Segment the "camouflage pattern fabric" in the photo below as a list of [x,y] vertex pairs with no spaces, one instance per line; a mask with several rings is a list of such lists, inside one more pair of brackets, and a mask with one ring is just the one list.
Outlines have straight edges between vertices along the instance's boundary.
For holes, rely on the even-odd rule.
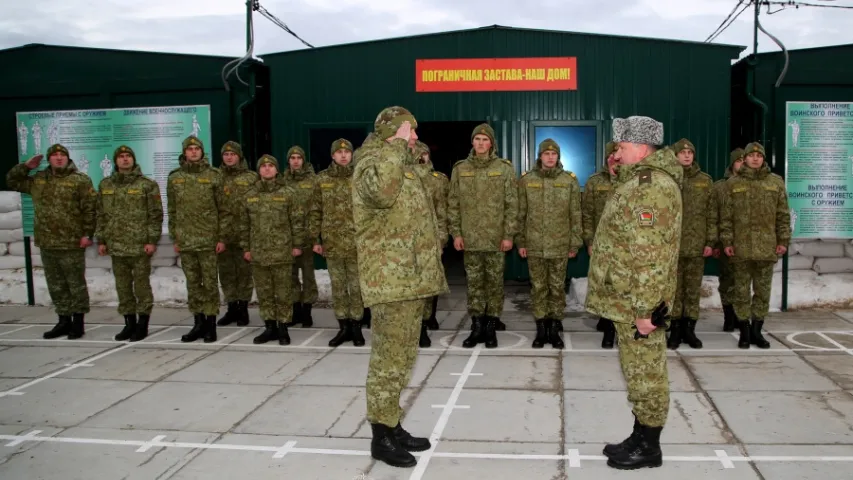
[[429,192],[437,219],[438,230],[437,235],[443,249],[446,245],[448,240],[447,199],[449,188],[449,180],[446,175],[441,172],[435,171],[432,162],[424,155],[429,155],[429,149],[427,145],[417,140],[413,154],[415,159],[418,163],[417,170]]
[[422,320],[428,320],[432,315],[432,303],[434,297],[431,297],[424,300],[424,304],[422,314]]
[[340,258],[355,257],[357,253],[353,239],[355,235],[355,226],[353,222],[353,208],[352,177],[354,170],[353,162],[346,166],[341,166],[333,161],[329,168],[318,173],[314,181],[314,187],[309,218],[309,238],[317,244],[322,245],[325,258]]
[[734,284],[734,279],[731,264],[728,257],[723,252],[718,259],[719,272],[718,279],[719,280],[718,291],[723,306],[732,305],[733,300],[732,291]]
[[671,305],[675,294],[681,234],[682,205],[680,184],[683,178],[683,170],[670,149],[661,149],[634,165],[618,165],[617,170],[617,188],[604,210],[592,246],[592,255],[588,277],[588,293],[586,299],[586,310],[593,314],[618,322],[633,324],[637,318],[649,318],[661,301]]
[[699,164],[695,162],[688,167],[684,167],[684,180],[682,185],[683,212],[681,246],[680,257],[702,258],[705,246],[714,248],[717,238],[717,220],[714,210],[713,180],[709,175],[701,171]]
[[[738,321],[745,321],[751,318],[758,320],[764,320],[769,311],[773,271],[776,261],[743,261],[731,264],[734,280],[732,290],[732,303]],[[752,290],[752,298],[749,297]]]
[[[292,280],[293,302],[297,303],[314,304],[318,298],[318,289],[315,276],[314,257],[312,250],[314,239],[307,235],[301,246],[304,255],[295,258],[292,270]],[[283,170],[281,177],[287,185],[293,189],[294,202],[303,214],[303,225],[309,225],[309,216],[314,193],[315,173],[313,166],[302,151],[304,161],[302,167],[295,171],[288,167]],[[294,148],[294,153],[301,153]]]
[[243,252],[240,246],[240,231],[241,215],[246,214],[242,200],[244,196],[259,179],[259,175],[249,169],[248,164],[242,153],[242,148],[237,142],[229,141],[223,145],[222,152],[231,151],[237,154],[240,158],[239,163],[233,166],[222,164],[220,168],[225,188],[225,200],[227,204],[227,208],[233,220],[230,225],[230,230],[223,233],[226,240],[226,251],[219,255],[218,260],[219,279],[226,302],[245,301],[251,301],[254,288],[252,269],[252,265],[243,259]]
[[733,285],[733,278],[728,257],[722,252],[723,246],[719,239],[719,228],[722,215],[723,197],[726,193],[726,181],[730,178],[735,175],[733,168],[735,161],[743,158],[743,149],[738,148],[731,152],[730,159],[730,163],[724,174],[724,178],[716,181],[713,187],[714,194],[711,198],[711,205],[708,209],[716,216],[717,228],[717,238],[713,248],[721,250],[718,260],[719,269],[719,273],[718,277],[719,281],[718,292],[720,296],[722,305],[732,305],[731,289]]
[[41,249],[41,257],[48,289],[56,314],[60,316],[70,316],[76,313],[87,314],[90,309],[90,299],[85,274],[85,250],[79,248],[79,238],[78,240],[78,248],[57,250],[47,249]]
[[678,264],[676,292],[670,313],[672,318],[687,318],[695,320],[699,320],[700,309],[701,291],[705,262],[704,257],[680,257]]
[[345,319],[362,320],[364,309],[360,288],[357,258],[333,258],[327,260],[328,271],[330,278],[335,318],[339,320]]
[[286,324],[292,323],[292,289],[290,272],[279,265],[254,265],[253,273],[259,304],[259,314],[262,321],[275,321]]
[[303,222],[304,216],[294,202],[293,190],[279,179],[269,181],[260,179],[245,195],[244,202],[246,213],[240,229],[241,235],[240,245],[243,250],[251,252],[253,266],[268,266],[277,265],[286,270],[291,276],[291,265],[295,262],[291,250],[304,243],[305,231]]
[[534,319],[562,319],[566,305],[565,283],[568,260],[566,256],[559,258],[542,258],[529,256],[527,260],[530,274],[531,286],[531,297]]
[[242,248],[237,244],[226,245],[226,250],[218,255],[217,261],[218,273],[219,279],[226,302],[244,301],[248,302],[251,301],[254,289],[252,265],[244,260]]
[[65,249],[80,249],[80,242],[83,237],[94,237],[96,225],[97,194],[89,177],[78,171],[76,166],[70,158],[68,165],[62,169],[54,169],[50,166],[30,176],[30,170],[24,162],[15,166],[7,174],[7,184],[9,189],[31,195],[34,212],[34,245],[42,249],[66,250]]
[[[436,216],[427,190],[415,172],[414,160],[405,140],[397,139],[389,142],[375,138],[359,147],[354,156],[356,165],[353,177],[353,214],[356,232],[354,245],[358,254],[359,276],[364,304],[368,309],[377,304],[426,298],[449,292],[442,263],[440,245],[434,233],[438,230]],[[424,302],[417,301],[418,309]]]
[[161,238],[163,218],[164,214],[159,186],[156,182],[145,177],[138,165],[134,165],[133,169],[126,173],[119,172],[117,166],[114,173],[100,182],[98,201],[98,223],[95,235],[99,244],[106,244],[108,254],[112,257],[137,257],[145,254],[144,248],[146,244],[156,245]]
[[463,255],[467,281],[467,309],[470,316],[486,316],[500,317],[503,311],[504,299],[504,277],[506,254],[502,252],[471,252],[466,250]]
[[117,310],[121,316],[139,314],[150,315],[152,311],[154,302],[153,293],[150,281],[151,269],[151,258],[147,255],[140,255],[133,257],[123,256],[119,257],[113,256],[111,260],[113,273],[115,278],[115,286],[119,301]]
[[666,333],[664,328],[657,328],[646,338],[634,339],[635,331],[629,323],[615,322],[619,355],[619,360],[627,386],[627,399],[633,406],[633,413],[641,424],[650,427],[662,427],[667,422],[670,400],[669,381],[666,352]]
[[788,247],[791,235],[789,210],[786,189],[783,180],[777,175],[771,173],[766,162],[758,169],[749,168],[745,162],[737,175],[726,181],[726,193],[723,197],[722,217],[720,221],[720,240],[725,247],[734,247],[735,255],[728,260],[733,263],[748,261],[776,262],[778,258],[775,251],[778,244]]
[[193,314],[202,313],[206,316],[214,316],[219,314],[221,298],[218,281],[217,258],[215,251],[199,251],[181,252],[180,256],[182,269],[186,278],[188,298],[188,308]]
[[312,304],[316,303],[319,295],[316,279],[314,263],[314,254],[311,247],[303,247],[301,256],[294,258],[294,262],[291,269],[292,301],[295,303]]
[[582,197],[582,211],[583,239],[587,245],[591,246],[595,235],[598,224],[607,202],[615,190],[610,173],[606,171],[594,174],[587,180]]
[[418,352],[418,341],[421,329],[421,312],[423,305],[423,299],[377,304],[372,307],[372,342],[368,373],[366,382],[367,418],[369,422],[383,424],[392,428],[398,424],[403,412],[399,404],[402,390],[409,384]]

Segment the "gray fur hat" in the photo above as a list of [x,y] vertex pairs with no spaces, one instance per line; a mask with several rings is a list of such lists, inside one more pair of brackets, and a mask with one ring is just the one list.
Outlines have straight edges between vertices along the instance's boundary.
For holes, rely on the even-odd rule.
[[664,144],[663,131],[663,124],[649,117],[639,116],[632,116],[625,119],[619,118],[615,118],[612,123],[613,137],[613,141],[618,142],[626,142],[656,146]]

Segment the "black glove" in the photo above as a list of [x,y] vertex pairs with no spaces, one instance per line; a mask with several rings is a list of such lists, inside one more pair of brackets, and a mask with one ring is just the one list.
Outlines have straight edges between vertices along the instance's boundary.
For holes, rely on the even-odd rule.
[[[668,312],[668,308],[665,303],[666,302],[661,301],[657,308],[652,312],[651,319],[652,324],[659,328],[666,328],[666,316]],[[637,329],[636,325],[632,326],[636,330],[634,337],[635,341],[641,338],[648,338],[648,335],[642,335]]]

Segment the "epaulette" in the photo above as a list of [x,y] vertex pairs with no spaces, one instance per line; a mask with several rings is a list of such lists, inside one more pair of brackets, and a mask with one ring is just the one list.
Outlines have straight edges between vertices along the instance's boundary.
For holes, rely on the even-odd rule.
[[446,178],[448,177],[442,172],[438,171],[433,171],[432,174],[434,177],[438,177],[440,176]]
[[527,171],[523,173],[522,174],[521,176],[523,177],[527,175],[527,174],[531,172],[530,170],[528,171]]
[[573,173],[575,172],[568,172],[571,177],[576,178],[577,178],[575,174]]
[[502,157],[501,161],[511,166],[513,166],[512,162],[510,160],[506,159],[503,159]]
[[650,170],[644,170],[640,172],[639,177],[639,184],[651,184],[652,182],[652,171]]

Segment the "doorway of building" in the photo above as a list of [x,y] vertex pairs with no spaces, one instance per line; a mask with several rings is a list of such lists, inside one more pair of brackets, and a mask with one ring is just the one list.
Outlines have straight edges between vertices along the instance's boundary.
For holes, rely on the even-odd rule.
[[[453,166],[458,161],[467,158],[472,147],[471,140],[471,134],[476,127],[486,121],[450,121],[446,122],[419,122],[417,133],[420,140],[430,147],[431,155],[431,160],[436,170],[442,172],[450,178]],[[443,255],[443,262],[447,279],[450,284],[457,285],[465,285],[465,278],[463,253],[455,250],[450,239]]]

